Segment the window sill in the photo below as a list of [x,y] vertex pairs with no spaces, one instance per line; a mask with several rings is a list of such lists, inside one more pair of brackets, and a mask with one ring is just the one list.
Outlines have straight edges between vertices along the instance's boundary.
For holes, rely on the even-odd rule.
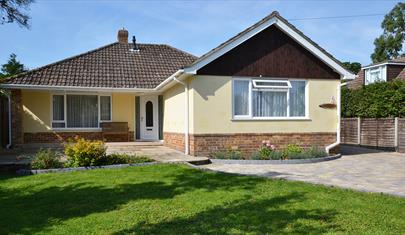
[[53,128],[50,130],[58,132],[99,132],[103,130],[100,128]]
[[234,117],[230,120],[233,121],[310,121],[312,120],[308,117],[270,117],[262,117],[264,118],[258,117],[251,117],[253,118],[248,117],[244,117],[238,118],[239,117]]

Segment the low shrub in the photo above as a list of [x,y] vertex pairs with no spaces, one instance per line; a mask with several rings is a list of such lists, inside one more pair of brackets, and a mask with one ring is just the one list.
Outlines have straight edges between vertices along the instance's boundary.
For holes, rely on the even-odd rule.
[[321,149],[316,146],[311,146],[311,148],[307,151],[313,158],[317,158],[326,157],[328,156],[327,152],[323,149]]
[[126,154],[122,154],[114,153],[115,154],[106,155],[101,161],[101,165],[105,165],[124,164],[136,164],[141,163],[151,162],[155,161],[145,156],[139,156]]
[[50,149],[41,149],[34,157],[31,163],[31,168],[34,169],[43,169],[60,168],[64,166],[60,160],[61,157],[59,153]]
[[236,150],[228,149],[230,150],[214,152],[211,154],[210,155],[211,158],[216,159],[227,159],[238,160],[243,159],[242,153],[240,151]]
[[313,146],[308,149],[304,149],[296,144],[287,144],[281,151],[274,148],[270,148],[265,145],[262,146],[259,150],[255,152],[251,155],[251,159],[256,160],[270,160],[291,159],[300,159],[317,158],[326,157],[327,153],[322,149],[317,148],[319,147]]
[[96,166],[101,165],[105,157],[106,153],[106,148],[103,141],[92,141],[86,140],[82,138],[76,138],[73,142],[71,141],[65,145],[64,151],[67,157],[67,161],[65,166],[70,167],[79,167]]

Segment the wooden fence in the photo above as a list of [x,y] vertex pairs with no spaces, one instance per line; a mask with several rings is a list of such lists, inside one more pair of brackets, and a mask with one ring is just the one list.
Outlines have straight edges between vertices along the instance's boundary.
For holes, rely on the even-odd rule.
[[405,152],[405,118],[341,118],[341,142],[347,144],[353,144],[362,146],[396,150],[400,152]]

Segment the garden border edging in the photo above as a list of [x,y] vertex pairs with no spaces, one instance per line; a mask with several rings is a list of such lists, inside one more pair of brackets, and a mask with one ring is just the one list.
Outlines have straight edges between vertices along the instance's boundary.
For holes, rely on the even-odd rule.
[[137,163],[133,164],[119,164],[111,165],[99,166],[79,167],[62,168],[42,169],[35,170],[25,169],[21,169],[16,171],[17,175],[28,175],[35,174],[54,173],[52,172],[58,173],[67,172],[82,171],[86,170],[105,169],[109,169],[120,168],[136,166],[143,166],[159,164],[162,162],[158,162],[154,161],[156,162]]
[[262,165],[265,164],[302,164],[315,163],[320,162],[329,161],[341,158],[342,154],[336,154],[336,155],[325,157],[319,158],[303,159],[299,159],[279,160],[241,160],[221,159],[211,159],[209,160],[213,163],[230,164],[247,164],[245,165],[258,164]]

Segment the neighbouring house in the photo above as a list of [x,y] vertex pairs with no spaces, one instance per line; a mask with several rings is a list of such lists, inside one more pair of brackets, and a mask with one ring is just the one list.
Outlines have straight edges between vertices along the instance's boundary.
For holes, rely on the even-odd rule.
[[349,89],[355,89],[360,88],[365,85],[371,84],[377,82],[384,82],[391,81],[397,79],[405,80],[405,57],[400,57],[394,59],[372,64],[362,67],[360,71],[354,80],[348,82],[347,84]]
[[339,145],[340,95],[340,80],[355,78],[337,60],[283,18],[276,11],[199,58],[167,45],[128,43],[128,33],[125,29],[118,32],[118,42],[12,77],[3,87],[11,90],[12,144],[17,146],[26,143],[38,143],[64,141],[68,138],[77,135],[90,139],[105,138],[109,141],[128,141],[128,135],[103,136],[103,125],[119,122],[129,127],[129,141],[163,140],[165,145],[192,155],[207,155],[215,151],[227,149],[238,149],[246,153],[254,151],[261,146],[263,140],[269,140],[278,146],[293,143],[303,146],[317,145],[328,150]]

